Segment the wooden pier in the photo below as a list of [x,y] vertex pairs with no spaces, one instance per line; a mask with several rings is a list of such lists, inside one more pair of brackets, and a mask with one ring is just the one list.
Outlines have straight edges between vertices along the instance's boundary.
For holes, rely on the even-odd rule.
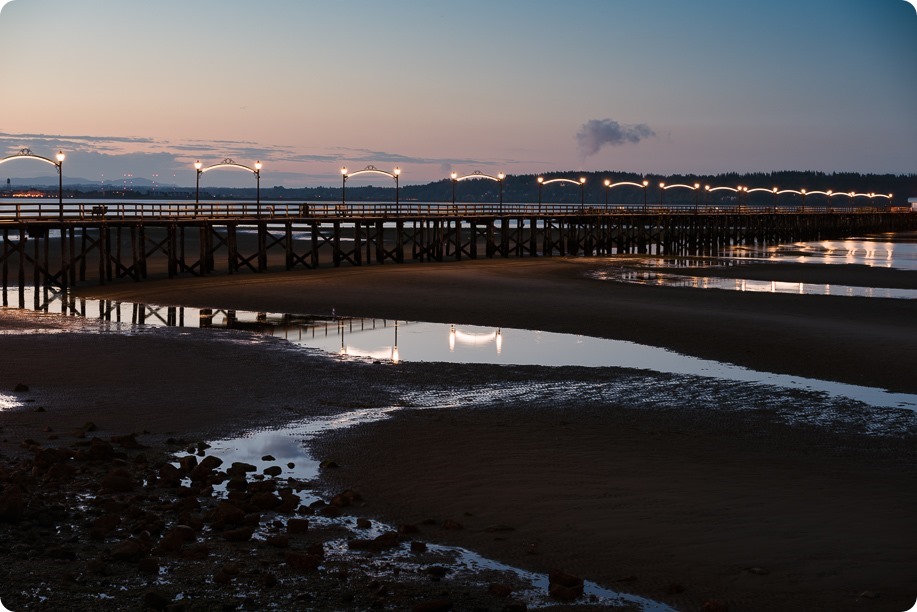
[[225,204],[200,206],[184,203],[166,206],[155,204],[106,207],[106,211],[69,204],[64,215],[32,214],[18,209],[15,217],[0,215],[0,271],[4,295],[9,287],[53,287],[65,289],[85,282],[102,284],[119,281],[329,267],[489,258],[647,254],[670,255],[715,254],[724,247],[740,245],[760,246],[917,229],[917,214],[879,209],[728,209],[585,207],[553,205],[497,207],[493,205],[455,206],[441,204],[401,206],[397,212],[390,205],[326,206],[263,206]]

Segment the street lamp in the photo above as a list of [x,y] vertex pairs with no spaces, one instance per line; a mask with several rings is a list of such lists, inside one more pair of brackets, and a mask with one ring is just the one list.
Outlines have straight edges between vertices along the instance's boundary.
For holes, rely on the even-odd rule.
[[56,157],[57,162],[56,165],[57,171],[59,175],[59,219],[63,220],[62,188],[62,166],[65,156],[60,149]]
[[586,177],[580,177],[579,181],[581,190],[581,212],[584,212],[584,186],[586,181]]
[[698,206],[700,183],[695,183],[694,186],[694,197],[695,201],[694,212],[696,215],[698,212]]
[[401,171],[399,167],[396,167],[393,172],[394,177],[396,184],[396,215],[400,215],[400,205],[399,182],[399,178]]
[[256,205],[257,215],[259,219],[261,217],[260,198],[260,172],[262,168],[262,164],[260,160],[255,162],[254,168],[254,172],[256,179]]
[[538,209],[539,213],[541,212],[542,198],[542,192],[544,180],[542,176],[537,177],[538,187]]
[[452,172],[450,175],[452,186],[452,204],[454,210],[455,208],[455,194],[457,179],[458,176],[456,172]]
[[649,182],[648,180],[643,180],[642,182],[644,193],[644,200],[643,209],[644,215],[647,211],[647,194]]
[[499,212],[502,216],[503,210],[503,184],[506,174],[501,172],[497,174],[499,185]]
[[806,212],[805,211],[806,189],[802,188],[800,191],[802,199],[802,212]]
[[342,167],[340,171],[342,175],[342,211],[346,206],[346,181],[348,177],[348,170],[346,167]]
[[660,208],[664,207],[665,184],[665,183],[660,181],[659,185],[660,189]]
[[608,207],[608,196],[609,188],[611,184],[611,182],[609,179],[605,179],[604,183],[605,189],[605,191],[604,206],[607,213]]
[[199,204],[199,187],[200,179],[202,172],[202,163],[198,160],[194,163],[194,167],[196,171],[196,188],[195,211],[195,216],[198,212]]

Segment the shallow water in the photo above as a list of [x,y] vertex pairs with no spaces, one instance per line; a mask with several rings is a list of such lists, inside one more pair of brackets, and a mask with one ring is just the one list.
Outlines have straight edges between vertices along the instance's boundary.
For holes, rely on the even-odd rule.
[[716,379],[763,384],[822,392],[832,396],[857,400],[872,406],[917,409],[917,395],[894,393],[881,389],[753,370],[731,364],[692,357],[661,348],[625,341],[531,330],[369,319],[158,306],[99,300],[78,299],[48,290],[34,291],[30,288],[23,293],[24,302],[37,310],[85,317],[107,323],[141,324],[159,326],[247,330],[283,338],[295,344],[318,349],[335,357],[394,362],[481,363],[503,365],[614,367],[641,369],[665,373],[695,375]]
[[917,289],[881,288],[828,284],[755,280],[747,279],[697,276],[641,270],[622,269],[595,271],[591,276],[599,280],[608,280],[635,284],[702,289],[730,290],[744,292],[814,295],[900,299],[917,299]]
[[917,270],[917,234],[911,232],[874,235],[837,240],[829,240],[793,243],[761,248],[753,248],[742,246],[730,247],[721,254],[727,257],[762,259],[773,262],[792,263],[851,264],[902,270]]

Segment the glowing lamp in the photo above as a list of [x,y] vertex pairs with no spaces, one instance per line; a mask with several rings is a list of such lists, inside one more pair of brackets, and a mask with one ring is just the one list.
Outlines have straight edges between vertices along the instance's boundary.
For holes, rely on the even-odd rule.
[[346,176],[348,172],[347,168],[346,167],[342,167],[340,171],[341,171],[341,174]]
[[256,171],[260,171],[262,168],[262,164],[260,161],[256,161],[255,165],[255,169]]
[[58,153],[56,156],[58,163],[62,163],[63,162],[65,158],[65,153],[64,155],[60,149]]

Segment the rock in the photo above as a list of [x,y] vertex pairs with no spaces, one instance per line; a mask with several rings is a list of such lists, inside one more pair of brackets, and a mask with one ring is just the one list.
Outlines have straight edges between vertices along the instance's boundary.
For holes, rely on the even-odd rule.
[[859,598],[868,599],[875,599],[879,597],[878,593],[875,592],[870,590],[867,590],[860,593]]
[[122,468],[115,468],[108,473],[100,482],[101,487],[104,491],[113,492],[131,492],[136,488],[136,484],[130,472]]
[[356,524],[357,528],[364,529],[371,528],[372,524],[370,520],[362,517],[356,519]]
[[302,573],[315,572],[321,564],[321,559],[314,555],[289,552],[285,558],[286,564],[293,570]]
[[278,466],[271,466],[264,469],[263,472],[266,476],[275,477],[279,476],[282,472],[282,468]]
[[582,578],[557,570],[551,570],[549,573],[549,596],[562,601],[573,601],[583,595],[584,582]]
[[427,546],[424,542],[412,541],[410,544],[410,549],[412,553],[417,554],[421,554],[427,552]]
[[679,594],[685,592],[685,587],[678,583],[673,583],[668,586],[666,590],[666,594],[671,595]]
[[349,506],[356,502],[361,501],[362,497],[358,492],[348,489],[332,497],[330,504],[340,508]]
[[243,523],[245,519],[245,512],[237,506],[230,502],[223,501],[212,511],[207,515],[206,520],[212,524],[216,528],[222,528],[227,525],[239,525]]
[[131,432],[131,434],[119,436],[114,436],[111,438],[111,442],[125,449],[141,449],[145,447],[136,440],[136,434]]
[[21,383],[17,383],[13,389],[13,392],[18,393],[24,392],[28,392],[29,390],[29,386]]
[[769,571],[760,567],[751,567],[746,570],[749,573],[756,575],[768,575]]
[[419,532],[419,528],[415,525],[411,524],[403,524],[398,526],[398,531],[400,534],[407,535],[415,534]]
[[261,492],[253,495],[250,502],[253,507],[259,510],[266,511],[274,509],[281,504],[281,499],[273,493],[267,492]]
[[177,525],[167,532],[161,540],[159,545],[164,551],[171,552],[175,552],[181,550],[186,543],[194,542],[197,538],[197,533],[190,526],[184,525]]
[[102,540],[108,534],[121,524],[122,518],[116,514],[106,514],[94,520],[90,528],[90,537],[97,540]]
[[287,522],[287,530],[289,534],[300,534],[304,533],[308,530],[309,526],[309,520],[300,518],[290,518]]
[[437,579],[443,578],[447,575],[450,570],[444,566],[438,565],[434,565],[428,567],[423,570],[426,574]]
[[446,519],[443,523],[441,527],[445,530],[461,530],[464,528],[461,523],[452,519]]
[[253,465],[247,463],[241,462],[235,462],[227,469],[227,473],[231,476],[236,476],[238,475],[243,476],[249,472],[257,472],[257,467]]
[[102,461],[110,461],[114,459],[115,455],[115,451],[111,444],[97,438],[93,438],[87,451],[85,451],[85,457],[87,460]]
[[226,540],[232,542],[241,542],[250,540],[254,532],[254,529],[250,527],[240,527],[238,528],[222,532],[222,537]]
[[136,561],[147,554],[149,550],[145,544],[136,539],[132,538],[116,544],[112,549],[111,554],[112,559],[119,561]]
[[319,467],[321,469],[332,469],[341,467],[333,460],[324,460],[320,462]]
[[262,456],[261,460],[266,462],[275,461],[276,459],[272,455],[268,454],[269,455]]
[[158,558],[154,557],[147,557],[140,560],[138,564],[138,568],[141,572],[152,575],[158,575],[160,570],[160,562]]
[[348,540],[348,548],[355,550],[367,550],[373,552],[379,552],[383,550],[397,546],[400,541],[400,535],[396,532],[386,532],[373,539],[354,539]]

